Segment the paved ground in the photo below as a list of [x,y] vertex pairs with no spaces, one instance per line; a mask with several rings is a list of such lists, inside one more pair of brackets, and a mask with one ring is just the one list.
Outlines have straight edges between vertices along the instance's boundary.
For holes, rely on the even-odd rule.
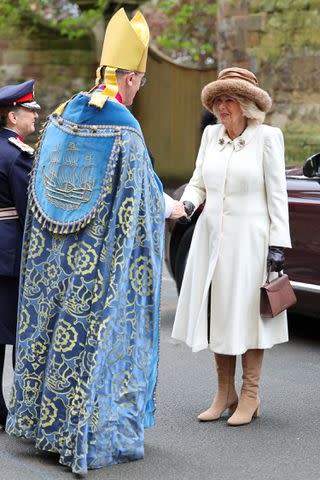
[[[266,353],[261,390],[262,402],[262,416],[247,426],[235,428],[227,426],[225,419],[206,424],[197,422],[196,415],[210,403],[214,388],[214,373],[212,355],[208,352],[192,354],[186,346],[173,344],[170,335],[176,302],[176,295],[173,283],[165,272],[163,287],[160,372],[159,376],[157,426],[146,432],[144,460],[94,471],[88,474],[87,480],[191,480],[195,479],[210,480],[320,480],[320,417],[318,408],[320,401],[320,324],[316,329],[316,323],[306,319],[290,319],[291,341],[287,344],[275,347]],[[2,433],[0,437],[0,479],[21,480],[49,480],[72,479],[73,475],[67,469],[57,464],[56,457],[36,451],[29,442],[16,439]],[[9,391],[11,380],[11,373],[9,367],[5,385]]]

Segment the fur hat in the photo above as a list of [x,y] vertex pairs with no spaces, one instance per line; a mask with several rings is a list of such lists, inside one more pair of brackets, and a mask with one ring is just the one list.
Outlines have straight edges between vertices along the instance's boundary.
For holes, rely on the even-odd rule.
[[202,91],[201,97],[202,105],[210,111],[212,111],[213,102],[216,97],[222,95],[238,95],[247,98],[252,101],[264,112],[268,112],[270,109],[272,104],[272,100],[267,92],[259,87],[257,79],[253,73],[246,69],[236,67],[232,67],[222,70],[219,74],[217,80],[210,83],[205,86]]

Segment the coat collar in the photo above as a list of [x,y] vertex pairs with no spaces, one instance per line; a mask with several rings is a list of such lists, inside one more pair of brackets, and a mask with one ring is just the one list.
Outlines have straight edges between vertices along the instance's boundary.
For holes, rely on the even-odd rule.
[[226,131],[224,126],[222,124],[219,132],[217,142],[218,140],[218,148],[221,152],[227,144],[232,144],[235,151],[238,151],[245,147],[251,140],[255,134],[258,127],[258,125],[248,125],[247,127],[240,136],[232,140],[231,140]]
[[22,142],[24,142],[24,140],[18,133],[13,130],[10,129],[6,127],[2,127],[0,130],[0,135],[5,138],[9,138],[12,137],[17,138]]

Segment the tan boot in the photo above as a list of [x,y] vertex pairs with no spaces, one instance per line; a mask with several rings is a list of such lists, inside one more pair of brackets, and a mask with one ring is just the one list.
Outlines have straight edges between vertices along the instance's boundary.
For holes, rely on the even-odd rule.
[[237,408],[232,416],[228,420],[228,424],[232,426],[237,426],[250,423],[253,417],[259,416],[260,412],[260,400],[258,394],[260,374],[263,358],[264,350],[260,349],[247,350],[249,351],[242,355],[243,381],[239,402]]
[[236,361],[236,356],[231,355],[215,354],[216,367],[218,384],[218,390],[214,398],[212,405],[205,411],[200,414],[197,418],[201,421],[211,421],[218,420],[226,409],[229,409],[229,414],[233,413],[237,406],[238,398],[235,388],[234,382]]

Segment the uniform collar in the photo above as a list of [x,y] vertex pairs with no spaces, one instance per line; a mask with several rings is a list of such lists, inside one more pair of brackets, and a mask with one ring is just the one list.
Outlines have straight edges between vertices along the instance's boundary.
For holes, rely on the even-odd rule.
[[258,127],[258,125],[248,125],[246,129],[242,133],[240,136],[232,140],[228,135],[223,124],[219,132],[218,139],[218,148],[221,152],[227,144],[232,144],[235,151],[238,151],[245,147],[251,140],[255,134]]
[[10,137],[14,136],[14,137],[19,139],[20,141],[24,142],[24,140],[18,133],[11,129],[7,127],[3,127],[3,130],[7,132],[8,132],[8,133]]

